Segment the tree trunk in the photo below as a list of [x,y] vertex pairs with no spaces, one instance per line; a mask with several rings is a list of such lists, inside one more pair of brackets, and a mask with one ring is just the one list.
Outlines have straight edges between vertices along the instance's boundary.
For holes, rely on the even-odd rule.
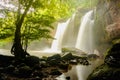
[[24,21],[24,19],[27,13],[28,12],[31,5],[33,1],[33,0],[30,2],[29,1],[29,5],[27,5],[25,10],[21,17],[20,16],[20,7],[19,5],[18,12],[18,16],[16,21],[16,25],[15,36],[13,45],[11,49],[11,54],[13,54],[16,58],[21,59],[26,57],[26,55],[30,55],[26,52],[27,51],[23,49],[21,42],[21,28]]
[[21,29],[20,31],[22,24],[19,24],[22,22],[18,22],[20,23],[16,24],[16,28],[14,41],[11,51],[12,54],[16,56],[14,57],[21,58],[25,58],[26,56],[27,55],[28,55],[26,51],[24,51],[23,47],[22,49],[21,38]]

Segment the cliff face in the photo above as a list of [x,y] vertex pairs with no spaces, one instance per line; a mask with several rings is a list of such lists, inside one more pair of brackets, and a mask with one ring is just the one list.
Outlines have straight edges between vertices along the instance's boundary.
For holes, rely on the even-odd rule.
[[105,28],[105,32],[103,32],[108,34],[104,36],[107,36],[107,39],[110,41],[114,39],[116,39],[120,38],[119,35],[120,37],[120,0],[100,0],[97,6],[96,13],[97,17],[96,15],[97,26],[104,26],[102,27],[104,31]]
[[110,1],[105,3],[108,3],[105,5],[108,5],[107,8],[108,11],[107,12],[109,16],[107,18],[107,25],[106,30],[108,34],[108,37],[112,39],[116,39],[120,38],[120,0],[110,0]]
[[[102,28],[104,36],[106,37],[107,35],[107,41],[105,38],[103,42],[108,41],[112,42],[112,41],[116,39],[120,39],[120,0],[100,0],[96,10],[96,15],[97,13],[96,20],[96,24],[97,28]],[[119,78],[120,74],[120,42],[116,43],[107,51],[107,54],[104,61],[104,64],[95,69],[91,75],[89,76],[87,80],[120,80]],[[98,32],[99,34],[100,30],[99,29],[96,33]]]

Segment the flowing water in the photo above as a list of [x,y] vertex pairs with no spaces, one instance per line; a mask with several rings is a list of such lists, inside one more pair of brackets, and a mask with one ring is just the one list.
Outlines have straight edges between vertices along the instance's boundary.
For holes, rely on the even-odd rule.
[[81,23],[80,27],[79,25],[79,31],[78,29],[75,25],[75,14],[65,22],[61,23],[58,23],[58,24],[55,36],[54,38],[55,38],[52,43],[51,48],[50,50],[56,52],[60,52],[62,47],[74,47],[79,49],[87,53],[93,53],[94,49],[94,41],[93,37],[94,39],[93,32],[94,23],[93,16],[93,10],[90,11],[85,14],[85,16],[83,16]]
[[[51,48],[44,51],[40,51],[40,52],[38,50],[38,53],[42,53],[42,52],[47,53],[45,52],[52,53],[61,53],[61,48],[64,47],[74,47],[79,49],[85,52],[90,54],[93,53],[94,53],[96,43],[95,45],[94,40],[93,32],[94,24],[94,20],[93,15],[94,13],[92,9],[91,11],[87,12],[82,18],[80,26],[78,27],[75,26],[75,18],[76,14],[72,14],[74,15],[65,22],[59,23],[58,24],[55,36],[54,38],[55,38],[52,43]],[[84,66],[80,65],[74,66],[73,67],[71,70],[66,73],[65,73],[57,80],[65,80],[65,76],[70,76],[71,78],[71,80],[86,80],[89,74],[93,71],[100,61],[98,60],[92,62],[92,65],[88,66]],[[0,53],[2,53],[1,51]]]
[[94,21],[93,18],[93,10],[90,11],[85,14],[85,17],[84,15],[80,26],[80,27],[77,39],[75,47],[87,53],[92,53],[93,51],[93,47],[94,49],[93,44],[94,46],[93,39],[93,32],[92,34],[93,30]]
[[[94,39],[95,39],[93,35],[94,29],[93,30],[94,26],[94,17],[93,19],[94,15],[93,16],[94,12],[94,11],[92,10],[88,12],[82,17],[81,23],[79,27],[79,30],[75,25],[75,18],[76,14],[72,14],[74,15],[65,22],[59,23],[58,24],[55,36],[50,49],[43,51],[44,52],[49,52],[49,53],[53,52],[57,53],[61,53],[61,48],[64,47],[74,47],[79,49],[89,54],[94,53],[96,43],[95,45],[94,41],[95,43]],[[62,78],[57,79],[60,80],[65,80],[65,76],[70,76],[71,79],[69,80],[86,80],[88,76],[95,68],[95,67],[99,65],[100,60],[95,60],[97,61],[92,61],[92,64],[88,66],[79,65],[75,66],[73,66],[73,68],[69,71],[68,72],[63,74],[62,77]],[[0,50],[1,52],[0,53],[6,53],[2,51],[4,50]],[[2,4],[1,2],[0,4]],[[7,50],[6,52],[8,52]]]
[[[88,12],[83,16],[79,31],[75,47],[87,53],[93,53],[94,50],[93,47],[94,49],[93,44],[94,46],[93,39],[93,32],[92,34],[93,30],[94,23],[93,16],[93,10],[92,10]],[[76,68],[78,80],[86,80],[90,73],[93,71],[95,64],[91,64],[93,65],[85,66],[81,65],[77,65]]]
[[75,26],[74,25],[75,14],[72,14],[74,15],[65,22],[58,23],[57,29],[54,37],[55,38],[52,42],[51,48],[47,49],[46,49],[42,52],[55,53],[61,53],[62,46],[63,47],[74,47],[76,43],[76,35],[77,35]]
[[62,47],[75,47],[77,35],[78,33],[78,29],[75,24],[77,24],[75,22],[76,16],[75,12],[72,17],[71,16],[70,20],[69,24],[68,24],[63,36]]
[[61,52],[62,44],[64,34],[67,28],[70,21],[70,19],[69,19],[64,23],[58,23],[58,24],[55,36],[54,38],[55,38],[52,43],[51,48],[50,50],[54,52]]
[[[60,50],[61,48],[65,46],[70,47],[74,47],[79,49],[89,54],[94,54],[92,53],[97,54],[95,53],[94,52],[95,49],[94,38],[93,34],[94,30],[93,32],[94,28],[93,30],[94,26],[94,20],[93,16],[94,18],[93,14],[94,14],[93,10],[92,10],[88,12],[82,17],[81,23],[79,27],[79,30],[75,31],[74,29],[76,29],[75,25],[74,27],[74,22],[75,16],[74,14],[70,20],[69,25],[68,22],[66,26],[68,27],[63,26],[67,29],[65,30],[64,28],[62,29],[64,33],[61,33],[58,31],[61,31],[61,27],[60,30],[59,28],[57,32],[59,32],[59,33],[63,35],[61,35],[62,37],[62,41],[59,35],[58,37],[60,38],[55,39],[58,41],[56,41],[57,43],[55,47],[54,45],[54,49],[56,49],[56,48]],[[65,80],[64,76],[65,77],[66,76],[70,76],[71,79],[69,80],[86,80],[90,73],[94,70],[96,66],[101,65],[98,63],[102,62],[101,60],[97,59],[96,60],[91,62],[91,65],[87,66],[80,65],[74,66],[71,70],[66,73],[65,73],[61,76],[59,76],[61,77],[57,79],[60,80]],[[77,32],[77,38],[73,37],[76,36],[75,34],[74,36],[74,32]],[[65,42],[66,40],[66,45],[62,44],[62,42]],[[57,45],[59,44],[60,46]],[[60,27],[59,25],[58,27]],[[66,34],[68,35],[65,35]],[[56,36],[57,38],[57,35]]]

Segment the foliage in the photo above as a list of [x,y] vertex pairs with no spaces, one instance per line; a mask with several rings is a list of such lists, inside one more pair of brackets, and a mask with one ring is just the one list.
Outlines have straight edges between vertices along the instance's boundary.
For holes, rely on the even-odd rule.
[[0,18],[0,39],[3,39],[8,38],[12,36],[13,36],[14,30],[15,30],[15,26],[13,25],[14,23],[13,19],[14,20],[13,14],[12,16],[12,13],[8,13],[7,15],[6,13],[7,17],[5,18]]
[[67,1],[55,0],[16,0],[16,6],[15,6],[14,9],[5,8],[5,9],[7,12],[5,16],[6,17],[1,18],[1,31],[0,38],[3,39],[11,37],[15,36],[14,37],[14,39],[13,44],[11,50],[11,54],[12,54],[18,59],[22,59],[30,55],[27,52],[28,41],[37,39],[46,38],[52,38],[52,36],[50,34],[51,29],[53,29],[53,25],[52,27],[51,24],[61,18],[63,18],[68,14],[72,12],[74,7],[72,9],[71,5],[72,6],[68,0]]
[[[70,16],[81,3],[81,7],[82,6],[82,2],[86,5],[90,5],[90,1],[86,0],[85,1],[81,0],[80,1],[74,0],[15,0],[15,3],[13,0],[12,2],[16,8],[14,9],[5,9],[5,18],[0,18],[0,35],[0,39],[4,39],[14,37],[14,41],[13,46],[11,50],[11,54],[12,53],[15,55],[19,53],[25,53],[23,48],[23,52],[22,52],[22,48],[25,47],[25,51],[26,51],[27,45],[31,40],[46,38],[48,39],[50,38],[54,39],[53,38],[50,34],[51,30],[55,28],[52,25],[52,23],[62,18],[66,18]],[[16,47],[18,48],[15,48]]]
[[[62,18],[69,17],[78,6],[83,7],[90,7],[90,5],[95,3],[97,1],[95,0],[91,2],[91,0],[35,0],[33,4],[31,4],[31,7],[28,14],[27,15],[24,22],[23,21],[22,33],[22,37],[25,38],[25,37],[32,40],[40,38],[49,38],[53,37],[49,35],[49,34],[51,30],[52,28],[53,30],[53,26],[50,25],[57,20],[61,19]],[[0,39],[4,39],[9,37],[14,36],[15,26],[16,16],[17,18],[18,13],[11,11],[7,12],[7,14],[5,18],[1,18],[0,21],[1,28],[0,29]],[[32,2],[29,0],[19,0],[20,4],[21,4],[20,9],[23,10],[25,9],[29,2]],[[18,2],[15,2],[13,1],[15,6],[18,7],[15,5],[18,5]],[[21,15],[20,13],[19,15]]]
[[[52,36],[50,34],[51,29],[55,28],[51,25],[51,24],[57,20],[70,16],[70,12],[72,15],[72,11],[73,13],[75,6],[76,8],[75,4],[75,1],[73,0],[68,0],[64,1],[60,0],[35,0],[35,1],[31,6],[29,10],[29,11],[25,17],[25,19],[23,23],[21,31],[22,33],[22,39],[25,39],[26,38],[31,40],[43,38],[52,38]],[[23,13],[25,9],[29,2],[31,2],[31,0],[19,0],[20,4],[21,4],[20,6],[20,10],[14,11],[8,11],[5,9],[7,12],[8,13],[4,12],[6,13],[5,18],[0,18],[0,26],[1,24],[0,31],[0,39],[4,39],[9,37],[13,37],[14,36],[15,26],[15,22],[19,14],[20,18]],[[18,2],[14,3],[14,4],[18,6],[15,7],[19,7]],[[16,12],[18,11],[23,11],[20,13]],[[72,3],[73,1],[74,3]]]

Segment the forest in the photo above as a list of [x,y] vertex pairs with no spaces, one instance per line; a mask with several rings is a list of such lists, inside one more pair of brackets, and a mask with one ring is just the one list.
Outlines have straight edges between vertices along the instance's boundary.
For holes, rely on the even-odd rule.
[[[120,40],[120,27],[119,23],[120,19],[119,11],[120,11],[119,7],[120,0],[63,0],[0,0],[0,80],[119,80],[120,72],[120,68],[119,70],[120,64],[119,52]],[[39,49],[38,45],[44,49],[46,43],[49,47],[48,52],[41,52],[44,50]],[[32,53],[31,48],[36,48],[40,51]],[[60,79],[60,75],[64,75],[64,78]],[[29,48],[29,47],[32,44],[36,46]],[[8,50],[7,53],[2,50]],[[37,44],[33,44],[35,42],[37,41]],[[81,68],[84,71],[80,71]],[[39,45],[40,42],[43,43]],[[88,69],[88,74],[87,72]]]

